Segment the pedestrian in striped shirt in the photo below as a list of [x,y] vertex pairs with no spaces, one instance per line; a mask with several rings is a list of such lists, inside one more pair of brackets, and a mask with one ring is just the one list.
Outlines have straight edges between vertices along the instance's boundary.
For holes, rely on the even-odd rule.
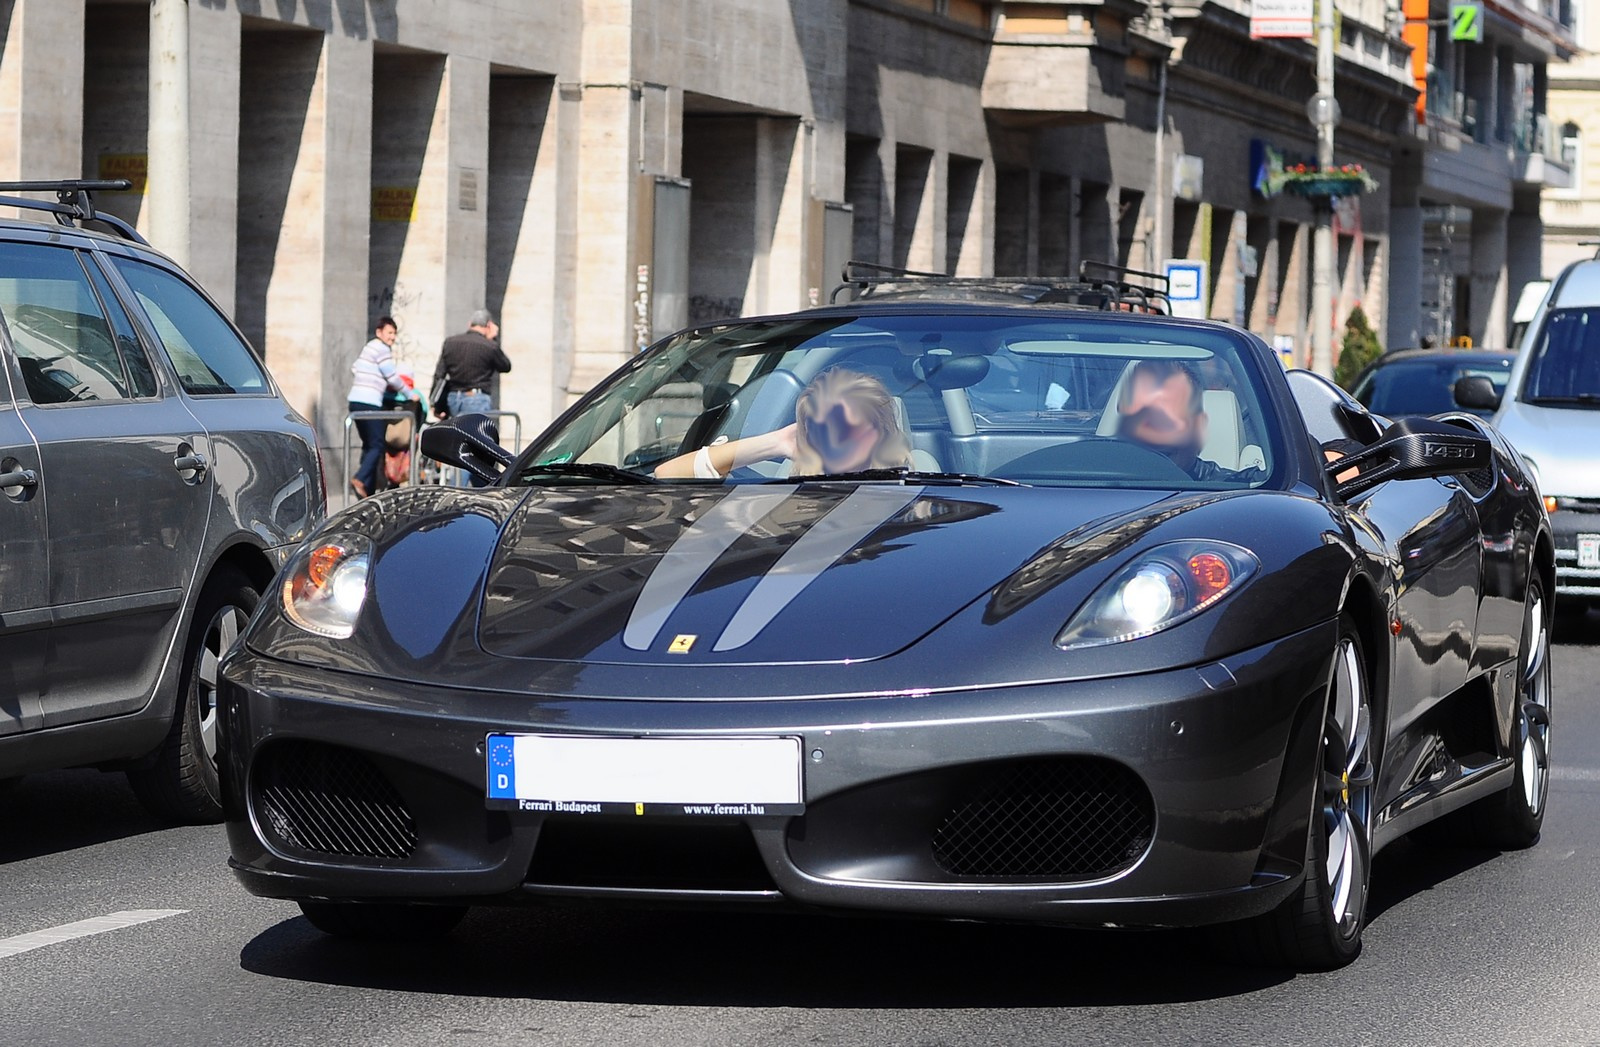
[[[352,365],[353,380],[348,399],[349,412],[383,410],[386,392],[392,390],[416,400],[418,393],[407,387],[397,372],[391,349],[397,337],[397,325],[391,316],[380,316],[374,323],[374,337],[365,345]],[[363,498],[377,489],[378,468],[383,456],[386,424],[383,420],[358,420],[353,423],[361,436],[362,452],[359,468],[349,484],[356,495]]]

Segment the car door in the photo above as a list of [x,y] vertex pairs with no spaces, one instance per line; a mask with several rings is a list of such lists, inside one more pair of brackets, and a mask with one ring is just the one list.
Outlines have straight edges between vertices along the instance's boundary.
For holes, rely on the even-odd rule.
[[292,414],[274,388],[263,364],[223,314],[182,275],[150,260],[113,248],[102,253],[137,322],[143,323],[149,339],[163,350],[178,380],[186,407],[208,433],[219,516],[213,528],[245,525],[270,544],[280,546],[301,541],[323,509],[316,459],[309,432],[301,437],[285,417]]
[[6,326],[19,375],[16,400],[18,416],[37,441],[50,550],[47,589],[51,621],[46,628],[40,702],[43,726],[49,727],[136,711],[148,702],[165,668],[205,538],[211,494],[203,431],[167,381],[158,376],[104,275],[86,252],[62,243],[0,242],[0,318]]
[[1385,537],[1396,564],[1396,617],[1401,629],[1397,645],[1391,713],[1397,722],[1407,722],[1465,683],[1476,634],[1483,552],[1476,506],[1455,478],[1391,481],[1376,487],[1357,508]]
[[37,446],[18,415],[11,394],[12,376],[8,352],[0,346],[0,737],[39,726],[40,671],[43,663],[42,626],[48,622],[48,548],[44,497],[38,482],[40,462]]

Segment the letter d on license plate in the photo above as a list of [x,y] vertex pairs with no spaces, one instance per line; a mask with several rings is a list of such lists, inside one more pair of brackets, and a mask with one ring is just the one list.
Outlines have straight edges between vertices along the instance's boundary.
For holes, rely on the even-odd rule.
[[486,737],[486,802],[488,807],[540,814],[722,816],[787,816],[804,812],[799,737],[638,738],[491,734]]

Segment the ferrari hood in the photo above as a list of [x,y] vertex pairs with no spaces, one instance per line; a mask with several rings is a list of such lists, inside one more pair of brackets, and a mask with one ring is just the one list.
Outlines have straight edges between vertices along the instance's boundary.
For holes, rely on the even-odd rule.
[[1068,532],[1143,509],[1163,495],[1146,491],[1018,489],[816,484],[719,488],[548,489],[531,495],[509,519],[488,571],[477,640],[485,652],[502,657],[652,665],[846,662],[879,658],[908,647],[1008,577],[1049,543]]

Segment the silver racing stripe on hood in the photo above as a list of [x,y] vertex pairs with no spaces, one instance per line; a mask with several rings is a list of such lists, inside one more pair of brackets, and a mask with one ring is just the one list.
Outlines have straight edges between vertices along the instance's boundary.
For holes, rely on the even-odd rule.
[[674,609],[712,565],[741,537],[754,528],[763,518],[791,495],[796,488],[784,486],[776,488],[733,489],[676,539],[643,586],[624,630],[623,642],[629,649],[647,651]]
[[714,651],[725,651],[739,648],[749,642],[822,573],[872,533],[916,500],[923,493],[923,487],[859,487],[796,540],[758,582],[715,642]]

